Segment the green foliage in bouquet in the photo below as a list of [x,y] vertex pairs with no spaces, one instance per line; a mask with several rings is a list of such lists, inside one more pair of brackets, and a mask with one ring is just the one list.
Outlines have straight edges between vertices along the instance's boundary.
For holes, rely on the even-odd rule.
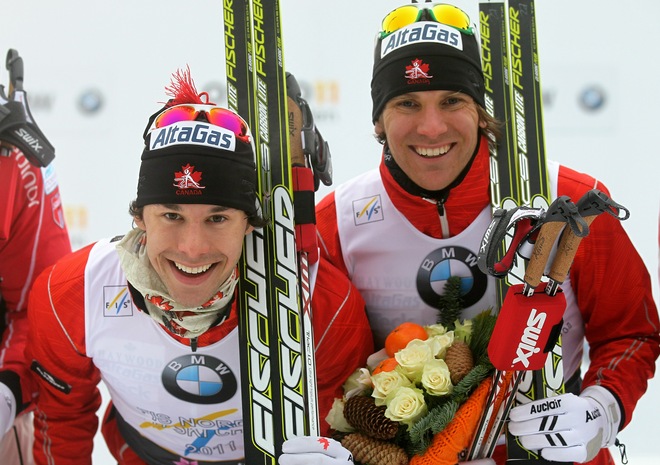
[[406,444],[402,444],[409,455],[420,454],[424,452],[429,447],[434,435],[442,431],[454,417],[460,406],[470,395],[481,382],[492,374],[492,369],[487,366],[482,364],[474,367],[467,376],[456,385],[451,395],[441,398],[441,402],[437,402],[435,406],[429,409],[428,413],[412,426],[408,430],[406,435],[402,435],[401,439],[405,439]]
[[455,322],[461,317],[463,306],[463,302],[461,296],[461,291],[460,287],[462,279],[456,276],[451,276],[446,282],[443,290],[443,294],[438,297],[438,304],[439,314],[437,322],[450,329],[453,329]]
[[[487,347],[495,325],[496,317],[489,308],[468,320],[462,319],[463,304],[460,289],[461,278],[452,276],[445,285],[444,292],[438,301],[438,319],[436,325],[424,326],[428,339],[411,339],[403,349],[397,349],[393,358],[391,348],[388,357],[375,367],[358,369],[344,384],[345,395],[344,399],[336,399],[327,420],[338,434],[337,439],[345,441],[364,459],[370,461],[370,465],[390,465],[393,452],[388,448],[391,444],[410,457],[424,453],[431,445],[435,436],[443,431],[455,417],[461,407],[484,381],[492,376],[494,369],[487,355]],[[376,451],[389,458],[385,461],[376,460],[365,452]]]
[[[407,430],[407,434],[402,435],[400,444],[404,447],[409,455],[424,453],[429,446],[434,435],[442,431],[454,417],[459,407],[470,395],[482,381],[492,375],[494,368],[487,355],[487,347],[497,319],[489,308],[472,319],[472,329],[468,344],[473,355],[475,364],[471,371],[456,385],[450,395],[442,397],[430,396],[426,393],[425,398],[429,407],[428,413]],[[462,311],[462,301],[460,291],[460,277],[451,276],[445,286],[444,293],[439,300],[440,305],[438,322],[450,330],[455,330]]]
[[496,315],[493,315],[492,309],[488,309],[474,317],[472,320],[473,325],[472,334],[469,344],[475,359],[475,367],[482,365],[488,368],[489,373],[493,372],[494,368],[488,357],[487,351],[488,345],[496,323]]

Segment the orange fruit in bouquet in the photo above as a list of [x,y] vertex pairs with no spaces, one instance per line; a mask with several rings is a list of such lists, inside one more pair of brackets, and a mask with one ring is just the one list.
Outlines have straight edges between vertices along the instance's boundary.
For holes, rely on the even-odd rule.
[[393,357],[395,353],[407,346],[409,342],[415,339],[426,340],[428,336],[424,327],[416,323],[410,322],[404,322],[391,331],[386,338],[385,343],[385,349],[388,356]]
[[398,364],[398,363],[394,357],[389,357],[379,363],[374,369],[372,375],[375,375],[381,372],[389,372],[394,370]]

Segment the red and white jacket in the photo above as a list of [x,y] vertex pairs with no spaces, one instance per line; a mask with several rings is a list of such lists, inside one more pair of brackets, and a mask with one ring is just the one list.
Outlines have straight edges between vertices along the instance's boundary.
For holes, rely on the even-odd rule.
[[[74,465],[90,464],[93,440],[98,424],[97,411],[102,401],[96,386],[102,378],[110,393],[113,402],[106,413],[102,429],[110,450],[120,464],[222,463],[235,464],[243,459],[242,410],[236,309],[232,308],[229,319],[198,337],[198,347],[193,351],[188,340],[173,335],[140,310],[129,289],[118,259],[114,240],[102,240],[69,255],[41,274],[34,285],[30,298],[30,344],[27,354],[39,376],[40,392],[35,413],[35,463],[40,464]],[[312,301],[321,432],[327,435],[329,426],[324,420],[335,398],[343,395],[342,385],[373,351],[373,344],[362,298],[342,273],[321,259],[313,283]]]
[[44,169],[31,165],[20,149],[14,148],[8,157],[0,156],[0,171],[2,178],[0,189],[0,299],[2,303],[1,317],[5,328],[0,348],[0,381],[10,387],[16,399],[18,412],[27,407],[35,394],[35,389],[30,385],[29,366],[25,362],[24,353],[28,338],[27,304],[30,287],[39,273],[58,259],[71,251],[60,195],[53,163]]
[[[466,318],[489,307],[494,298],[494,288],[478,269],[476,259],[479,243],[489,223],[489,162],[487,141],[482,139],[480,149],[467,176],[450,193],[443,207],[450,234],[444,234],[438,206],[435,202],[411,195],[400,187],[382,161],[378,170],[372,170],[342,185],[319,202],[316,213],[321,254],[348,275],[365,298],[368,314],[375,331],[376,349],[380,348],[387,333],[403,320],[427,324],[437,322],[437,311],[429,302],[442,291],[443,280],[453,273],[461,276],[468,285]],[[637,402],[647,389],[647,380],[653,376],[660,347],[658,312],[652,297],[649,273],[619,221],[606,213],[593,220],[589,235],[581,241],[568,278],[562,286],[568,305],[565,315],[562,337],[565,378],[569,379],[580,367],[585,339],[589,347],[589,367],[584,376],[582,387],[596,384],[606,387],[618,398],[623,416],[620,427],[627,425]],[[566,195],[575,201],[594,187],[608,194],[604,185],[590,176],[553,163],[548,164],[553,196]],[[608,451],[604,449],[592,463],[597,464],[613,463]]]

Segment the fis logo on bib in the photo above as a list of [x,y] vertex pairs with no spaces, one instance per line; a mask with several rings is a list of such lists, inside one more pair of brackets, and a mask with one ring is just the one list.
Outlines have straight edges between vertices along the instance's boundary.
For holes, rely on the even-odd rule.
[[133,304],[127,285],[110,285],[103,287],[104,317],[118,317],[133,316]]
[[230,399],[237,393],[238,387],[237,378],[231,369],[222,361],[210,355],[198,354],[188,354],[174,359],[167,364],[162,373],[161,379],[166,390],[175,397],[184,401],[199,404],[211,404],[224,402]]
[[480,271],[477,265],[477,256],[471,251],[462,247],[454,246],[436,249],[425,257],[419,267],[416,281],[419,294],[423,301],[433,307],[438,307],[438,298],[444,294],[444,288],[449,278],[455,276],[460,278],[460,291],[463,302],[464,308],[470,307],[480,301],[485,294],[488,282],[487,276]]
[[356,200],[353,201],[353,209],[355,225],[359,225],[383,220],[382,205],[380,195],[376,195],[374,196]]
[[192,121],[183,121],[154,130],[151,135],[150,150],[155,150],[181,144],[189,144],[205,146],[231,151],[235,151],[236,137],[234,133],[221,127],[200,122]]
[[405,46],[423,43],[437,43],[451,46],[459,50],[463,50],[462,39],[460,32],[453,28],[440,23],[423,21],[417,22],[400,29],[383,39],[381,46],[381,59],[388,54]]

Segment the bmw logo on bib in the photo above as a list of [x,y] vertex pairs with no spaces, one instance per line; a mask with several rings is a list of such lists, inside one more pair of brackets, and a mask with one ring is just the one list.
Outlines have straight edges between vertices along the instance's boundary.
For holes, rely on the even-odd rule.
[[178,357],[167,364],[162,374],[162,381],[167,391],[177,398],[189,402],[200,404],[209,404],[225,402],[233,397],[237,391],[237,380],[235,375],[229,367],[222,361],[209,355],[197,354],[191,354]]
[[448,279],[454,275],[461,279],[460,288],[464,308],[470,307],[476,303],[483,297],[487,287],[487,276],[480,271],[477,265],[477,256],[471,251],[465,248],[453,246],[437,249],[427,255],[420,265],[417,275],[417,289],[423,301],[429,305],[438,308],[438,297],[444,294],[444,287]]

